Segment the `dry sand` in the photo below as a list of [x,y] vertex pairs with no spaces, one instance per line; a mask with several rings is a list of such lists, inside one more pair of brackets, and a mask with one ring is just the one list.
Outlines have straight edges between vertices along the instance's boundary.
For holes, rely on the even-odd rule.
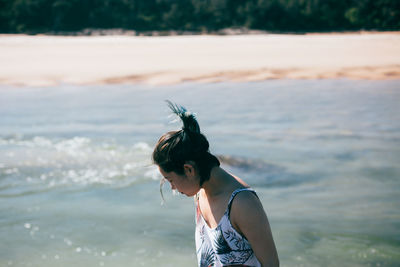
[[66,37],[52,36],[0,35],[0,85],[44,86],[62,83],[86,84],[125,83],[171,84],[188,81],[207,82],[230,81],[253,81],[271,79],[308,79],[339,78],[362,79],[400,79],[400,32],[382,33],[319,34],[297,35],[279,35],[275,34],[253,35],[219,36],[202,35],[198,36],[142,37],[128,36]]

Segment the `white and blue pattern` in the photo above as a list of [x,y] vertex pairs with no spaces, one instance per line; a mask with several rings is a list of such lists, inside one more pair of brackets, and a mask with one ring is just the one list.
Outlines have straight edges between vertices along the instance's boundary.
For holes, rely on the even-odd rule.
[[250,191],[255,193],[253,189],[244,188],[242,189],[238,189],[233,192],[228,203],[228,206],[217,227],[213,229],[207,225],[202,215],[197,200],[196,203],[196,230],[195,234],[196,244],[196,250],[199,267],[216,267],[233,265],[246,266],[261,267],[260,263],[255,256],[250,244],[245,237],[238,233],[233,227],[230,221],[230,210],[231,204],[237,193],[244,191]]

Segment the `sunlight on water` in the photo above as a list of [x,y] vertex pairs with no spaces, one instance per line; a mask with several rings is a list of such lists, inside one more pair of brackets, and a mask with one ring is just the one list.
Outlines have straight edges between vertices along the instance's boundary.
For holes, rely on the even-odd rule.
[[1,189],[0,196],[13,196],[17,194],[32,193],[36,190],[45,190],[52,187],[76,185],[87,186],[93,184],[107,184],[115,187],[128,186],[140,179],[159,179],[155,174],[155,167],[151,165],[150,156],[151,149],[147,143],[138,143],[130,147],[121,146],[115,143],[105,142],[96,145],[87,137],[76,137],[69,139],[52,140],[44,137],[36,136],[30,139],[18,138],[6,138],[0,139],[0,146],[10,151],[1,157],[2,165],[0,171],[0,177],[5,177],[1,181]]

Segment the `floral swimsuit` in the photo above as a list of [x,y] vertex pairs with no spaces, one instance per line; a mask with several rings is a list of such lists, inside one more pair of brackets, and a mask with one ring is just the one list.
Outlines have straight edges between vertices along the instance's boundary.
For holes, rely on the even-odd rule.
[[230,221],[230,210],[234,197],[239,193],[243,191],[250,191],[255,194],[254,190],[247,188],[242,188],[234,191],[229,199],[228,206],[217,227],[213,229],[209,227],[202,216],[198,202],[198,196],[196,196],[196,230],[195,234],[196,246],[196,251],[199,267],[241,266],[261,267],[260,263],[255,256],[250,244],[245,237],[238,233],[233,227]]

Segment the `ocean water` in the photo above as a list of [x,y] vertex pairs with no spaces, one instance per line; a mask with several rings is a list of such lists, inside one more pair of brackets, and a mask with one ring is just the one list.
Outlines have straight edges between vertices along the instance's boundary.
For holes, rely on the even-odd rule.
[[88,86],[62,85],[48,88],[0,87],[0,266],[196,266],[194,238],[194,199],[173,195],[168,186],[164,186],[165,204],[161,205],[159,186],[160,176],[150,160],[152,148],[162,133],[180,128],[180,123],[172,123],[165,99],[184,105],[196,113],[202,130],[209,139],[212,152],[224,158],[223,167],[241,177],[257,191],[269,218],[282,266],[400,266],[400,81],[300,80],[277,80],[251,83],[184,84],[171,86],[120,85]]

